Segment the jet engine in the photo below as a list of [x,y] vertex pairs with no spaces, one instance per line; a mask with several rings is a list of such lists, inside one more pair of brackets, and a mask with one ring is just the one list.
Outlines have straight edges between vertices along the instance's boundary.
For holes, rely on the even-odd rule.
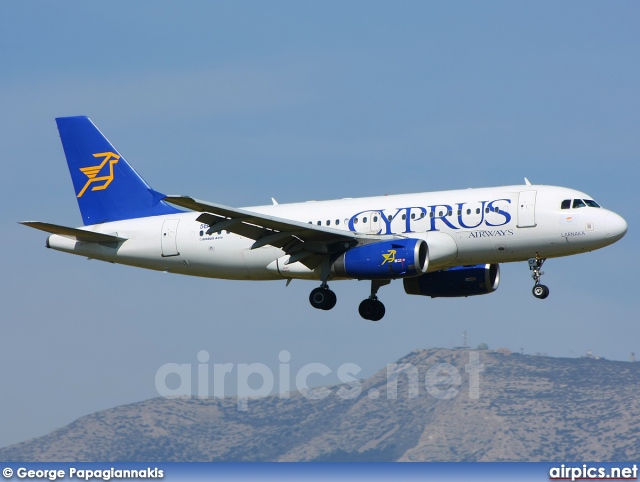
[[424,274],[417,277],[404,279],[404,290],[408,294],[436,297],[465,297],[490,293],[496,290],[499,284],[500,273],[498,264],[485,264],[472,266],[460,266]]
[[392,279],[418,276],[426,272],[429,264],[427,243],[421,239],[399,239],[401,240],[383,241],[360,245],[353,248],[344,253],[333,263],[332,274],[336,277],[374,280],[375,279]]

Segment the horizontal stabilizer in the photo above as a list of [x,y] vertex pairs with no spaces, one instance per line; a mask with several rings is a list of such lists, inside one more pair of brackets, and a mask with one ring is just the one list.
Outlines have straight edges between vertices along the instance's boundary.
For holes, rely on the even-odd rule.
[[50,233],[55,234],[79,241],[90,243],[117,243],[125,241],[128,238],[124,238],[112,235],[93,232],[80,229],[67,227],[48,223],[32,221],[19,222],[21,224]]

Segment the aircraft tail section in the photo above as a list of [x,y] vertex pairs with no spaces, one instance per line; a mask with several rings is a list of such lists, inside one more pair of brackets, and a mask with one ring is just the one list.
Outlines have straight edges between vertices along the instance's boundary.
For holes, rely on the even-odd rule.
[[163,201],[165,195],[153,190],[138,174],[91,121],[88,117],[82,116],[56,118],[57,124],[84,224],[89,225],[113,221],[135,218],[177,213],[181,211]]

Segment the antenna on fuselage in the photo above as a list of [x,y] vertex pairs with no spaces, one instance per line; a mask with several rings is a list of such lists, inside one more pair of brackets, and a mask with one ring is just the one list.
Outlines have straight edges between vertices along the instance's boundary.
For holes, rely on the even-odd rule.
[[524,180],[525,180],[525,184],[527,185],[531,185],[530,181],[525,177]]

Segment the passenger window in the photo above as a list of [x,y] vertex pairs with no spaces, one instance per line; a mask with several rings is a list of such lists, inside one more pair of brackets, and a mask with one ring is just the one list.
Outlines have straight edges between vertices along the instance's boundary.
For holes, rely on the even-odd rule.
[[466,214],[469,215],[471,214],[471,210],[469,209],[467,209]]
[[378,217],[376,216],[373,217],[373,222],[377,222],[378,221]]
[[354,224],[357,224],[358,222],[358,218],[355,218],[354,220]]
[[447,214],[449,216],[453,215],[452,214],[452,212],[450,209]]
[[402,214],[402,220],[406,220],[406,214]]
[[439,217],[442,217],[444,213],[442,212],[444,211],[439,211]]
[[574,200],[573,201],[573,208],[579,208],[586,207],[585,203],[580,199],[576,199]]
[[425,212],[421,212],[420,217],[421,219],[424,218],[425,214]]
[[485,208],[485,213],[489,213],[489,208],[487,208],[489,207]]
[[327,220],[326,223],[327,226],[330,226],[331,222],[330,224],[330,220]]
[[570,209],[571,205],[571,200],[569,199],[565,200],[563,200],[561,204],[561,209]]
[[367,217],[364,217],[363,219],[363,223],[367,223]]
[[415,219],[415,213],[412,213],[411,215],[411,219]]
[[462,210],[458,210],[457,213],[458,216],[460,216],[462,212]]
[[480,208],[477,208],[476,210],[476,214],[480,214]]
[[319,225],[321,225],[321,221],[317,221],[317,225],[321,226]]
[[339,219],[336,219],[335,221],[335,225],[339,225]]
[[430,218],[434,218],[435,216],[435,214],[432,210],[429,214]]
[[392,221],[393,220],[393,216],[392,215],[388,215],[388,221]]
[[494,210],[494,212],[498,213],[499,212],[499,208],[497,207],[495,207]]
[[199,233],[200,236],[203,236],[204,232],[202,229]]

